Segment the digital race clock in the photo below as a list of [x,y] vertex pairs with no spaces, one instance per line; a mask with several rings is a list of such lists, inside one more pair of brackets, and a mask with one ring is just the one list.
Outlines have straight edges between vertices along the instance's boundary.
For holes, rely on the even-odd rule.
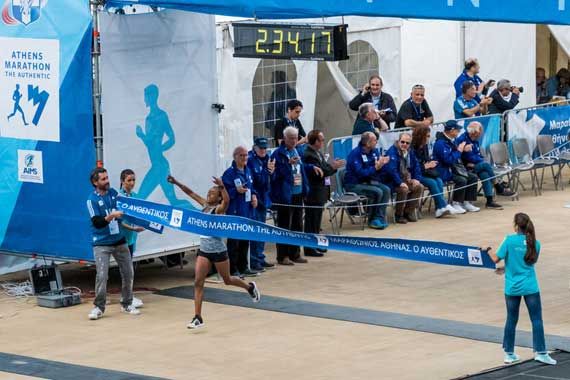
[[313,24],[295,24],[238,22],[233,24],[234,36],[234,57],[259,58],[310,60],[337,61],[348,59],[347,48],[347,25]]

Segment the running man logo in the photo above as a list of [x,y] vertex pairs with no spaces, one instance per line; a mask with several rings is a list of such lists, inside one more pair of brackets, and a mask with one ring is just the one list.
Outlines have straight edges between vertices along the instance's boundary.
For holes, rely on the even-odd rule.
[[43,183],[43,167],[42,152],[33,150],[18,150],[18,180],[22,182]]
[[183,216],[183,212],[180,210],[173,209],[172,211],[172,215],[170,221],[170,225],[174,227],[181,227]]
[[481,256],[481,252],[480,250],[472,249],[468,249],[468,256],[469,264],[472,265],[483,266],[483,261]]
[[41,14],[41,9],[47,5],[48,0],[6,0],[2,9],[2,20],[4,24],[11,26],[15,26],[20,24],[26,26],[38,20]]

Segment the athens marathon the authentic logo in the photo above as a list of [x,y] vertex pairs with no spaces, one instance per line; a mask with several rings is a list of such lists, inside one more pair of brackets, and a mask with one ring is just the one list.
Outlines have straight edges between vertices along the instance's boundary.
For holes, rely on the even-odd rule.
[[5,0],[4,6],[2,8],[2,22],[7,25],[14,26],[21,24],[26,26],[38,20],[41,14],[41,9],[47,5],[48,0]]

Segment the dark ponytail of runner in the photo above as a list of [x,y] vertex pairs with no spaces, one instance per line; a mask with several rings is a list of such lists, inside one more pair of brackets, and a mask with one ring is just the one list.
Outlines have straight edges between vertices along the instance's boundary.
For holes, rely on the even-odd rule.
[[536,247],[536,239],[534,226],[528,215],[524,213],[517,213],[514,218],[514,222],[520,232],[525,234],[526,238],[526,242],[527,250],[524,259],[527,265],[532,265],[536,263],[538,258],[538,255]]

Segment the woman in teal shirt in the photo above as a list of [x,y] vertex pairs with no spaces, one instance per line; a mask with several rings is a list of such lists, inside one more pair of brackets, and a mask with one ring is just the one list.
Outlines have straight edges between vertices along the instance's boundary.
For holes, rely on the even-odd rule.
[[495,255],[489,249],[488,254],[494,262],[505,261],[505,296],[507,312],[507,318],[504,331],[503,348],[505,352],[504,363],[510,364],[520,360],[519,356],[515,354],[514,349],[516,326],[518,321],[520,304],[523,296],[531,319],[533,336],[533,348],[535,352],[535,360],[547,364],[555,365],[557,361],[550,357],[546,348],[542,316],[540,293],[534,266],[538,259],[540,248],[540,242],[536,240],[534,226],[528,215],[523,213],[517,213],[514,218],[514,229],[516,233],[506,236]]

